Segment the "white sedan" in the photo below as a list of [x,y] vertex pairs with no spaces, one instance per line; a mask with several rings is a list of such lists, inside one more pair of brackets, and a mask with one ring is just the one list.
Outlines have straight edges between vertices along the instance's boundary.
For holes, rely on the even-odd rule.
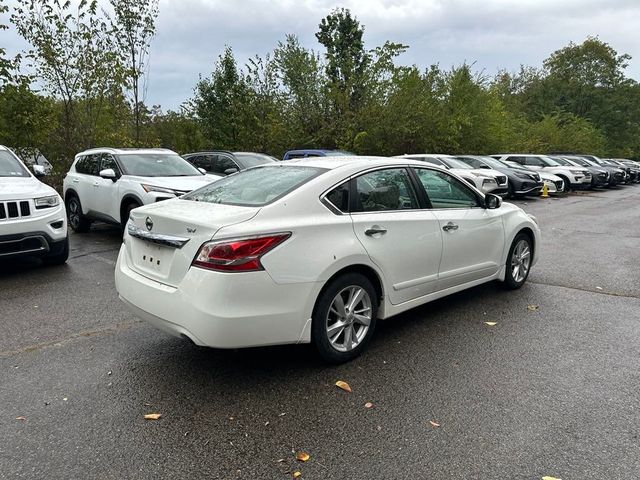
[[313,343],[324,360],[343,363],[359,354],[369,342],[377,322],[449,294],[493,280],[502,281],[508,289],[522,286],[537,259],[540,231],[533,216],[492,194],[485,195],[448,171],[420,161],[369,157],[326,157],[294,160],[247,169],[178,198],[132,210],[116,266],[115,279],[120,297],[136,315],[172,334],[185,337],[199,345],[226,348],[293,343]]

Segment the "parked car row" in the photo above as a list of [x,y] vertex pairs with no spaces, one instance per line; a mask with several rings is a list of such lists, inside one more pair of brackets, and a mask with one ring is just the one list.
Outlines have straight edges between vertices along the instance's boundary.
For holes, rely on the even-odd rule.
[[540,231],[536,219],[514,204],[503,203],[501,196],[538,195],[545,184],[550,193],[639,182],[640,164],[629,160],[570,155],[499,154],[490,156],[429,154],[408,154],[392,158],[345,155],[325,156],[326,151],[296,151],[285,162],[266,155],[247,152],[207,151],[180,156],[171,150],[96,148],[77,154],[63,182],[63,197],[34,177],[44,174],[44,166],[34,165],[32,175],[11,150],[0,147],[0,194],[0,256],[37,254],[48,263],[64,263],[69,253],[65,207],[69,225],[77,232],[86,232],[93,221],[105,221],[123,228],[123,240],[115,271],[118,295],[134,314],[174,335],[188,338],[197,345],[231,348],[290,343],[312,343],[325,361],[342,363],[360,354],[370,341],[377,321],[464,289],[495,279],[511,289],[522,287],[537,260]]

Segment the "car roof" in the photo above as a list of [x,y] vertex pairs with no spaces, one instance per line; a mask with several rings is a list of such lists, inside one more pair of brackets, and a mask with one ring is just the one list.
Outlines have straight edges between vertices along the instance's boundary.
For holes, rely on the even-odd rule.
[[395,157],[398,158],[411,157],[432,158],[437,158],[442,157],[453,158],[456,156],[449,154],[444,154],[432,153],[428,154],[424,153],[418,153],[414,154],[405,154],[397,156]]
[[328,154],[336,152],[345,152],[344,150],[334,149],[295,149],[293,150],[289,150],[284,153],[286,154],[301,153],[324,154]]
[[172,153],[177,155],[177,153],[169,149],[161,148],[121,148],[101,147],[96,148],[88,149],[87,150],[80,152],[76,155],[83,155],[101,153],[109,153],[121,155],[132,154],[142,154],[165,153]]
[[9,150],[9,148],[3,145],[0,145],[0,150]]
[[357,167],[378,166],[401,166],[406,165],[425,166],[424,162],[401,157],[356,156],[328,156],[324,157],[313,157],[292,159],[285,162],[279,162],[278,165],[289,165],[304,166],[328,169],[331,170],[347,166],[357,168]]
[[220,150],[222,149],[218,150],[204,150],[202,151],[185,153],[183,156],[201,155],[206,154],[212,154],[223,153],[228,154],[233,156],[234,153],[230,151],[226,150]]

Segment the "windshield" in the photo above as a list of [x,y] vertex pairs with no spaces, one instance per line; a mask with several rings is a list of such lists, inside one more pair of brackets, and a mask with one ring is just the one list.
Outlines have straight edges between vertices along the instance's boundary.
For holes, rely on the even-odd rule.
[[203,176],[201,172],[180,156],[174,153],[134,153],[130,154],[120,154],[118,158],[125,174],[130,175],[148,177],[165,177],[188,176]]
[[[499,160],[492,157],[486,156],[481,156],[483,157],[479,157],[484,163],[492,168],[497,169],[503,168],[508,167],[506,168],[511,168],[510,166]],[[521,168],[521,166],[518,167]]]
[[8,151],[0,150],[0,177],[30,177],[29,173],[21,163],[10,153]]
[[545,156],[541,156],[540,159],[545,165],[550,166],[561,166],[561,164],[549,157]]
[[581,166],[592,166],[588,161],[580,157],[567,157],[567,159]]
[[234,152],[234,156],[243,164],[244,168],[248,168],[259,165],[276,162],[274,158],[264,154],[252,153]]
[[568,160],[564,158],[555,156],[553,157],[547,157],[550,158],[556,162],[560,165],[565,166],[575,166]]
[[279,164],[258,167],[231,175],[190,193],[180,198],[187,200],[243,206],[262,206],[274,201],[299,187],[327,170],[319,168],[298,166],[287,166]]
[[440,160],[446,164],[449,168],[468,169],[473,169],[473,167],[472,167],[466,163],[458,159],[449,157],[441,157]]

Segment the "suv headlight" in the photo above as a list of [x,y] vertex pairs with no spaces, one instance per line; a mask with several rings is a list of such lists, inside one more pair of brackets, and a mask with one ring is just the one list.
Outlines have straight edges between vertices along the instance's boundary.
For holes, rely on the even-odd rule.
[[60,204],[60,199],[58,195],[54,195],[50,196],[42,197],[34,199],[35,208],[38,209],[51,208],[56,206]]
[[170,188],[151,185],[145,184],[141,184],[142,187],[147,193],[152,192],[164,193],[174,195],[181,195],[182,193]]

